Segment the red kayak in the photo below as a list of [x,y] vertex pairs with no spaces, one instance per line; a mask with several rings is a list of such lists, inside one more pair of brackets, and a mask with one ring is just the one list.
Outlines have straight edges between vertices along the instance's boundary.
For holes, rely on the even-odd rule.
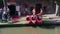
[[35,24],[36,24],[36,17],[32,16],[31,19],[32,23]]
[[26,17],[27,24],[30,24],[31,22],[31,17],[29,16]]
[[38,24],[42,24],[42,18],[41,17],[37,17],[37,20]]
[[14,23],[19,22],[19,17],[18,16],[14,16],[12,19],[13,24]]

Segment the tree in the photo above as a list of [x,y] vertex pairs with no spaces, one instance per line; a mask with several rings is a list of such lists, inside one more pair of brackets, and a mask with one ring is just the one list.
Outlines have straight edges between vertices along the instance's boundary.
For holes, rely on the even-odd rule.
[[1,9],[4,5],[3,6],[3,1],[0,1],[0,7]]

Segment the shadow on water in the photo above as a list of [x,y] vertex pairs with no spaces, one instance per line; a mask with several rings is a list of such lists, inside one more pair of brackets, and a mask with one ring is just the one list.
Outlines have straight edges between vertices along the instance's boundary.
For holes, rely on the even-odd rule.
[[0,28],[8,28],[12,27],[10,28],[15,27],[31,27],[36,28],[37,27],[49,29],[54,29],[56,27],[53,25],[36,25],[32,24],[34,25],[30,25],[24,24],[26,25],[20,24],[16,25],[18,24],[14,25],[1,25]]
[[54,29],[55,27],[55,25],[43,25],[38,27],[41,27],[39,28],[48,29]]

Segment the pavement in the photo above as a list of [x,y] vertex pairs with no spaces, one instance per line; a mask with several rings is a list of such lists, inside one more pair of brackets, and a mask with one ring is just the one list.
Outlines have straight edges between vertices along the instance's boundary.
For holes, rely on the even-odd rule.
[[60,23],[60,17],[55,15],[56,14],[45,14],[44,16],[43,14],[43,19],[46,18],[50,19],[48,20],[50,21],[57,22],[55,23]]
[[[60,22],[60,17],[55,15],[56,14],[46,14],[42,16],[42,19],[45,19],[46,18],[52,21],[56,21]],[[25,20],[26,17],[21,17],[20,21],[21,20]]]

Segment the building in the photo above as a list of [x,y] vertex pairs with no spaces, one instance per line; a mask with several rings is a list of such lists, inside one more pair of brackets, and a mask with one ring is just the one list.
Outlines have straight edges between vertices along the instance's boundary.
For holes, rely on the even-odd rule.
[[43,5],[41,6],[46,6],[46,13],[55,13],[55,5],[54,0],[5,0],[5,2],[16,2],[16,5],[18,5],[22,6],[24,4],[22,3],[27,3],[29,8],[32,6],[35,6],[36,3],[41,3]]

